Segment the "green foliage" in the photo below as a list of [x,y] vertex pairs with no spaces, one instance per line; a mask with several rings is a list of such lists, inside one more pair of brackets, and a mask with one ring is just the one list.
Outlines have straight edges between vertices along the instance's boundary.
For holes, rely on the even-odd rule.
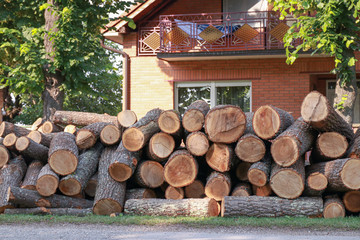
[[[287,63],[292,64],[297,59],[299,50],[307,51],[312,49],[312,54],[319,53],[327,54],[334,57],[335,61],[335,68],[332,72],[338,75],[342,81],[342,85],[351,80],[354,76],[354,71],[350,68],[355,65],[356,61],[353,52],[359,50],[359,35],[360,27],[359,22],[360,0],[269,0],[274,6],[274,10],[281,12],[281,18],[285,18],[289,14],[293,15],[298,21],[294,23],[288,31],[284,38],[287,56]],[[294,40],[301,39],[301,44],[295,47],[293,45]]]

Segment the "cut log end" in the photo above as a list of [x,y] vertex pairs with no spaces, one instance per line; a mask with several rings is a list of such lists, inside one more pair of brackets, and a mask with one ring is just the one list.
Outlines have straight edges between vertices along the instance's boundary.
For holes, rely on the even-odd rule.
[[327,158],[336,159],[342,157],[345,153],[348,147],[348,143],[345,136],[341,135],[340,133],[334,132],[326,132],[321,134],[317,140],[317,142],[319,149],[322,153],[324,153]]
[[198,174],[196,161],[194,159],[187,155],[177,155],[169,161],[166,164],[164,168],[164,177],[167,182],[171,185],[175,187],[183,187],[188,185],[192,183],[195,179]]
[[10,154],[6,147],[1,145],[0,146],[0,168],[4,166],[10,159]]
[[102,199],[98,201],[97,201],[94,206],[93,209],[93,213],[97,215],[109,215],[113,213],[121,213],[123,210],[123,206],[120,205],[117,201],[110,199]]
[[205,134],[201,132],[196,132],[194,133],[189,135],[186,140],[186,147],[190,153],[196,156],[202,156],[206,154],[209,148],[209,142]]
[[117,127],[113,125],[108,125],[104,127],[101,132],[100,135],[101,142],[107,145],[112,145],[118,142],[121,137],[121,132],[118,127]]
[[184,192],[183,188],[177,188],[170,185],[169,185],[166,190],[165,193],[165,198],[168,199],[175,199],[173,200],[183,199],[184,197]]
[[72,134],[76,134],[77,130],[78,130],[76,126],[71,124],[69,124],[65,126],[64,131],[65,132],[71,133]]
[[267,182],[268,178],[268,176],[262,171],[258,169],[250,169],[248,172],[248,178],[249,182],[259,187],[265,186]]
[[111,177],[115,180],[119,182],[123,182],[127,180],[132,176],[133,172],[132,168],[129,166],[125,164],[117,162],[113,163],[109,166],[109,173]]
[[51,155],[48,160],[49,164],[54,172],[60,175],[67,175],[74,172],[76,169],[78,164],[78,160],[76,156],[71,152],[67,150],[63,149],[61,149],[51,154]]
[[345,217],[345,208],[343,204],[340,199],[336,198],[332,198],[334,199],[326,199],[324,203],[324,207],[323,214],[324,218],[334,218]]
[[36,183],[36,189],[39,194],[46,197],[55,194],[59,184],[59,179],[54,176],[49,175],[45,175],[45,176],[39,178]]
[[217,177],[212,179],[208,182],[207,183],[205,187],[205,193],[207,197],[215,199],[217,201],[221,201],[224,196],[228,196],[229,195],[231,190],[231,186],[228,181],[224,178],[220,177]]
[[360,191],[348,191],[350,192],[346,192],[343,198],[343,202],[344,204],[346,209],[351,212],[356,213],[360,212]]
[[15,146],[16,142],[18,138],[14,133],[9,133],[11,134],[6,135],[4,139],[3,140],[3,145],[7,147]]
[[301,115],[306,122],[319,122],[325,119],[328,115],[327,104],[327,98],[318,92],[314,91],[310,93],[304,98],[304,99],[301,106]]
[[123,133],[122,140],[124,147],[128,150],[132,152],[138,151],[143,147],[144,143],[145,140],[144,135],[139,129],[135,128],[129,128]]
[[30,140],[26,137],[21,137],[17,139],[15,146],[18,151],[23,151],[28,148],[29,144],[30,144]]
[[219,215],[220,213],[220,208],[216,200],[214,199],[210,199],[208,207],[208,216],[215,217]]
[[264,142],[260,139],[253,136],[250,136],[245,139],[241,140],[239,140],[235,148],[235,152],[239,159],[243,160],[244,161],[252,163],[260,161],[264,156],[266,151],[266,148]]
[[162,131],[169,134],[173,134],[177,132],[181,127],[181,122],[179,118],[178,114],[172,111],[165,111],[161,113],[158,120],[159,127],[161,130]]
[[132,125],[137,122],[137,118],[136,113],[130,110],[125,110],[120,112],[119,112],[117,116],[117,119],[120,125],[126,128],[130,127]]
[[352,190],[356,190],[360,189],[360,176],[359,172],[360,168],[360,159],[350,159],[344,164],[343,168],[340,173],[341,177],[342,180],[345,186]]
[[164,182],[164,169],[162,165],[160,163],[152,161],[146,161],[142,166],[140,172],[140,174],[146,186],[153,188],[156,188],[161,186]]
[[293,165],[297,160],[299,157],[299,148],[297,144],[297,142],[294,138],[286,136],[285,136],[277,138],[272,144],[271,147],[271,154],[273,158],[274,162],[281,166],[286,167]]
[[28,137],[34,141],[34,142],[39,143],[41,142],[42,137],[40,132],[38,131],[32,131],[26,136]]
[[290,199],[294,199],[300,196],[302,193],[304,189],[304,185],[303,181],[302,176],[295,171],[291,169],[282,169],[274,175],[272,176],[270,184],[272,189],[276,195],[280,197]]
[[4,136],[5,134],[6,122],[5,121],[1,123],[0,126],[0,137],[6,137]]
[[253,122],[253,127],[256,134],[258,136],[263,139],[272,139],[278,131],[280,127],[281,123],[281,122],[280,118],[278,114],[271,106],[267,105],[263,106],[262,106],[254,113]]
[[173,151],[175,147],[175,143],[174,138],[170,135],[169,134],[160,132],[152,136],[150,140],[149,147],[151,147],[151,152],[156,156],[161,159],[165,159],[169,157]]
[[226,172],[230,170],[230,166],[232,166],[228,163],[232,160],[232,155],[229,149],[228,145],[224,144],[216,143],[214,143],[209,149],[207,153],[206,154],[206,161],[211,168],[217,171],[222,172]]
[[328,183],[328,181],[325,175],[321,173],[317,172],[315,172],[311,174],[307,177],[307,184],[311,189],[319,191],[323,190],[327,187]]
[[59,186],[60,191],[65,195],[70,196],[74,196],[80,194],[81,194],[81,186],[80,182],[75,179],[71,178],[68,179],[60,181]]
[[204,185],[201,181],[197,180],[194,181],[194,182],[189,185],[185,187],[185,196],[188,198],[201,198],[205,197],[205,189]]
[[196,109],[189,109],[184,115],[182,121],[184,129],[185,129],[190,132],[193,132],[201,130],[203,126],[205,121],[205,117],[202,112]]
[[91,147],[95,144],[97,140],[95,135],[90,131],[86,129],[82,129],[84,130],[79,130],[76,136],[76,142],[77,146],[81,149],[87,149]]

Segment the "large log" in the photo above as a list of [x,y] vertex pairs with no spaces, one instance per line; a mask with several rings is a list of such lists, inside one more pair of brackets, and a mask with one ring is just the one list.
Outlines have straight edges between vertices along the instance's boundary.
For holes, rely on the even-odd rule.
[[310,158],[310,161],[312,164],[320,162],[333,160],[343,158],[346,153],[349,145],[345,137],[345,136],[342,135],[336,132],[324,132],[319,135],[316,141],[316,143],[312,150]]
[[21,127],[9,122],[3,121],[0,126],[0,137],[4,137],[7,135],[11,133],[13,133],[18,137],[25,136],[31,131],[25,128]]
[[301,115],[305,121],[309,123],[313,127],[320,132],[337,132],[346,137],[348,142],[351,143],[354,137],[354,133],[351,126],[338,114],[330,104],[328,100],[325,96],[320,93],[316,91],[312,91],[305,97],[302,103],[301,108]]
[[98,183],[98,172],[96,172],[89,180],[84,190],[85,194],[90,197],[95,197],[96,190]]
[[324,207],[323,214],[324,218],[336,218],[345,217],[345,207],[341,199],[336,196],[332,196],[330,197],[326,197],[324,201]]
[[137,122],[137,116],[135,112],[131,110],[124,110],[120,112],[119,112],[117,116],[117,120],[120,126],[125,127],[123,128],[127,128],[129,127]]
[[46,134],[60,132],[61,132],[65,129],[62,127],[57,125],[50,121],[47,121],[43,123],[41,127],[42,132]]
[[310,150],[314,143],[318,133],[307,123],[300,117],[287,129],[283,132],[272,142],[271,149],[271,154],[273,158],[274,162],[281,166],[286,167],[290,166],[296,162],[299,157],[303,155]]
[[181,116],[179,112],[175,110],[166,110],[161,113],[158,119],[158,124],[161,131],[171,135],[174,135],[181,136],[183,132],[181,118]]
[[0,168],[4,166],[10,159],[11,155],[7,148],[4,145],[0,144]]
[[198,173],[198,164],[194,157],[186,150],[177,150],[170,156],[164,167],[164,178],[166,182],[175,187],[183,187],[188,185],[192,183],[195,179]]
[[19,187],[21,183],[21,181],[26,172],[27,167],[25,162],[21,155],[15,158],[10,160],[0,171],[0,213],[3,213],[6,208],[10,208],[12,207],[11,203],[9,203],[6,197],[7,195],[7,191],[9,187]]
[[351,212],[356,213],[360,212],[360,191],[348,191],[350,192],[346,192],[343,197],[343,202],[346,209],[347,210]]
[[204,132],[196,131],[198,132],[193,132],[188,135],[185,142],[187,150],[193,155],[196,156],[202,156],[206,154],[208,150],[210,145],[207,137]]
[[97,215],[109,215],[113,213],[118,213],[122,212],[125,200],[126,188],[126,182],[119,182],[114,180],[110,175],[108,171],[111,162],[112,156],[117,148],[113,146],[111,147],[106,147],[103,151],[99,162],[98,175],[98,186],[96,189],[96,191],[93,208],[93,213]]
[[79,155],[77,146],[75,140],[75,136],[72,134],[66,132],[62,132],[55,135],[52,140],[50,145],[48,162],[50,166],[54,172],[60,175],[67,175],[75,171],[77,167],[78,163],[78,155]]
[[238,160],[234,155],[234,152],[231,146],[225,144],[219,143],[214,143],[209,149],[205,156],[206,160],[206,161],[210,167],[216,171],[223,172],[228,172],[231,168],[235,166]]
[[230,176],[226,173],[220,173],[215,171],[211,173],[207,179],[207,181],[205,187],[205,193],[207,197],[215,199],[217,201],[221,201],[222,198],[229,195],[231,190],[231,181]]
[[234,188],[231,194],[231,196],[248,196],[252,195],[252,189],[250,184],[245,182],[240,182],[242,183],[238,183]]
[[72,124],[78,126],[85,126],[98,122],[107,122],[115,124],[117,124],[117,117],[108,115],[106,114],[100,114],[87,112],[67,111],[56,111],[53,116],[52,121],[56,124],[65,125]]
[[49,147],[52,139],[55,135],[56,133],[45,134],[38,131],[32,131],[26,136],[31,139],[35,142],[43,145],[47,147]]
[[8,215],[18,215],[16,214],[26,215],[30,214],[31,215],[49,215],[64,216],[62,215],[69,216],[84,217],[92,214],[92,209],[90,208],[83,209],[71,208],[52,208],[38,207],[36,208],[22,208],[6,209],[4,213]]
[[126,190],[126,201],[130,199],[141,199],[152,198],[156,198],[156,194],[155,193],[152,189],[144,188],[132,188],[134,189],[130,189]]
[[140,159],[140,155],[139,152],[131,152],[124,147],[123,142],[121,142],[114,153],[112,155],[109,166],[109,170],[108,170],[111,177],[115,180],[121,182],[123,182],[129,179],[134,173]]
[[134,179],[137,184],[142,187],[149,188],[156,188],[161,186],[164,182],[164,167],[159,163],[155,161],[149,161],[144,161],[140,162],[136,170],[134,175]]
[[209,104],[202,100],[198,100],[189,105],[184,113],[182,120],[182,124],[185,130],[189,132],[191,132],[200,131],[203,127],[205,120],[206,115],[210,109]]
[[33,160],[29,165],[27,169],[26,173],[21,185],[21,188],[23,188],[31,190],[36,190],[36,181],[37,183],[38,176],[43,166],[43,164],[42,162],[37,160]]
[[321,197],[303,197],[292,200],[275,197],[247,196],[249,197],[227,196],[223,198],[221,206],[221,217],[237,217],[241,216],[258,217],[280,217],[284,216],[303,217],[318,217],[322,215],[323,209],[323,201]]
[[77,131],[76,138],[76,143],[79,149],[86,149],[90,148],[95,145],[95,144],[100,136],[100,134],[104,127],[110,124],[111,123],[103,122],[97,122],[89,125],[80,129],[81,130]]
[[104,148],[102,144],[98,142],[95,146],[83,152],[79,157],[79,163],[77,167],[76,171],[62,178],[59,184],[59,188],[61,192],[65,195],[70,196],[74,196],[82,193],[86,186],[90,178],[96,173],[99,161],[100,155]]
[[327,190],[334,192],[344,192],[352,190],[356,190],[360,189],[360,159],[344,158],[346,159],[341,159],[333,160],[328,162],[324,162],[313,164],[307,167],[309,171],[317,171],[323,173],[326,177],[328,181],[328,185]]
[[243,134],[246,128],[246,117],[240,107],[231,105],[218,105],[210,110],[206,116],[205,121],[205,132],[207,133],[209,140],[213,142],[226,143],[232,143],[238,140]]
[[91,208],[94,202],[89,200],[78,198],[76,198],[60,195],[55,194],[49,197],[44,197],[40,195],[37,191],[30,190],[17,187],[8,188],[7,198],[10,203],[21,205],[22,207],[29,208],[43,207],[50,208],[75,208],[82,209]]
[[194,182],[184,188],[185,196],[187,198],[204,198],[205,196],[205,187],[202,181],[201,181],[197,179]]
[[59,176],[53,171],[51,169],[49,164],[46,164],[40,171],[38,175],[38,178],[36,184],[36,189],[39,194],[46,197],[53,195],[56,191],[58,187],[59,183]]
[[148,157],[153,160],[160,162],[162,162],[168,159],[168,158],[174,150],[176,146],[174,139],[171,135],[163,132],[160,132],[155,134],[151,137],[149,142],[146,148]]
[[15,148],[16,142],[18,138],[15,134],[16,133],[9,133],[11,134],[7,134],[4,138],[3,141],[3,145],[8,149],[13,152],[17,153],[16,146]]
[[138,151],[143,148],[154,134],[160,131],[157,121],[162,110],[158,108],[150,110],[143,118],[141,118],[138,122],[134,124],[129,128],[125,130],[122,136],[122,140],[124,147],[130,151],[135,152],[133,151]]
[[252,164],[248,170],[247,172],[247,176],[250,183],[256,186],[260,187],[264,186],[269,182],[271,169],[271,158],[270,154],[268,154],[260,161]]
[[19,153],[25,157],[42,161],[42,163],[46,164],[48,160],[48,156],[49,148],[45,146],[35,142],[29,138],[25,136],[18,138],[15,145],[16,148]]
[[176,200],[179,199],[183,199],[185,194],[184,191],[184,190],[185,189],[181,188],[174,187],[170,185],[166,188],[165,193],[165,198],[168,199],[172,199]]
[[260,161],[264,156],[266,152],[266,147],[264,141],[255,135],[250,133],[243,135],[237,142],[237,144],[235,148],[235,152],[238,158],[243,161],[252,163]]
[[219,209],[217,203],[214,199],[208,198],[203,199],[182,199],[178,200],[164,199],[131,199],[125,202],[124,214],[135,215],[163,216],[179,216],[202,217],[210,217],[219,215]]
[[278,196],[283,198],[292,199],[298,198],[304,190],[305,186],[305,175],[304,158],[300,157],[296,162],[296,163],[288,167],[282,167],[273,162],[272,167],[270,181],[270,185],[274,193]]
[[106,146],[110,146],[119,143],[121,139],[122,133],[122,129],[112,124],[109,124],[102,129],[100,133],[100,141]]

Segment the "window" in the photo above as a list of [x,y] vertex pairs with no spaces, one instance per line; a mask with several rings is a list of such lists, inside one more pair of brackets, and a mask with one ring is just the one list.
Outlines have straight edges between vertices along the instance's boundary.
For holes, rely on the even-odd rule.
[[[331,106],[333,106],[335,95],[336,80],[327,80],[327,82],[326,95],[329,101]],[[355,104],[354,111],[353,123],[360,123],[360,80],[357,80],[358,93]]]
[[217,105],[223,105],[227,104],[236,105],[240,107],[244,112],[251,112],[251,82],[247,81],[238,81],[234,82],[182,82],[176,84],[175,95],[175,106],[182,115],[187,107],[193,102],[197,100],[201,99],[209,103],[210,107],[213,107]]

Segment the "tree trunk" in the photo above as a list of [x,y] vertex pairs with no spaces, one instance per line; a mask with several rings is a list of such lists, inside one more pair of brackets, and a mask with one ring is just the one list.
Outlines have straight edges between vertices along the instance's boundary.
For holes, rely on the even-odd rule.
[[165,198],[167,199],[171,199],[176,200],[183,199],[185,194],[184,195],[184,191],[183,188],[180,188],[174,187],[170,185],[166,188],[165,193]]
[[46,197],[53,195],[56,191],[59,185],[59,177],[56,173],[52,171],[48,163],[40,170],[36,184],[36,189],[39,194]]
[[318,133],[307,123],[300,117],[287,129],[283,132],[272,142],[271,149],[271,154],[274,160],[277,164],[281,166],[286,167],[290,166],[296,162],[300,156],[304,155],[306,152],[310,150],[314,143]]
[[351,212],[356,213],[360,212],[360,191],[348,191],[350,192],[346,192],[343,197],[343,202],[345,206],[346,210],[350,211]]
[[109,124],[102,129],[100,133],[100,140],[105,146],[109,146],[117,144],[120,142],[122,134],[122,129],[121,129],[116,126],[112,124]]
[[202,181],[201,181],[197,179],[192,183],[184,188],[185,196],[187,198],[204,198],[205,196],[205,187]]
[[23,188],[31,190],[36,190],[36,184],[38,177],[39,174],[43,166],[43,164],[42,162],[37,160],[33,160],[30,164],[27,169],[26,174],[21,185],[21,188]]
[[46,134],[54,133],[59,132],[61,132],[65,129],[63,127],[56,125],[52,122],[51,121],[47,121],[45,122],[44,122],[41,128],[42,132]]
[[247,176],[250,183],[256,186],[260,187],[264,186],[269,182],[271,169],[271,156],[272,155],[268,154],[260,161],[252,164],[247,172]]
[[37,191],[30,190],[17,187],[10,187],[8,190],[7,198],[10,203],[17,204],[21,205],[22,207],[29,208],[43,207],[50,208],[75,208],[82,209],[91,208],[94,202],[89,200],[78,198],[74,198],[66,196],[60,195],[55,194],[49,197],[43,197],[39,195]]
[[140,159],[140,155],[139,152],[131,152],[128,150],[123,146],[123,142],[121,142],[114,153],[112,154],[109,166],[109,170],[108,171],[111,177],[115,180],[121,182],[123,182],[129,179],[134,173]]
[[19,214],[24,215],[49,215],[64,216],[62,215],[69,216],[84,217],[92,214],[92,209],[90,208],[83,209],[69,208],[52,208],[38,207],[36,208],[22,208],[6,209],[4,213],[8,215],[15,215]]
[[150,159],[160,162],[166,161],[171,154],[174,150],[176,146],[174,139],[171,135],[163,132],[160,132],[155,134],[151,137],[146,149],[147,154]]
[[119,182],[114,180],[109,174],[108,170],[116,148],[114,147],[106,147],[102,153],[99,163],[98,174],[98,186],[96,189],[95,199],[94,200],[93,213],[97,215],[109,215],[113,213],[118,213],[122,212],[125,200],[126,188],[126,182]]
[[241,161],[237,166],[235,170],[235,174],[238,180],[243,181],[248,181],[248,171],[250,168],[252,164],[253,163],[245,162]]
[[241,216],[256,217],[280,217],[284,216],[303,217],[318,217],[322,215],[323,209],[323,202],[322,198],[318,197],[304,197],[292,200],[285,199],[277,197],[271,197],[249,196],[247,197],[227,196],[222,200],[221,209],[221,217],[237,217]]
[[326,177],[328,181],[328,185],[327,190],[334,192],[345,192],[351,190],[356,190],[360,189],[360,160],[358,159],[344,158],[346,159],[340,159],[334,160],[327,162],[323,162],[311,165],[307,167],[309,171],[317,171],[323,173]]
[[264,142],[260,138],[253,134],[249,133],[244,135],[239,139],[235,148],[235,152],[238,158],[243,161],[252,163],[260,161],[264,156],[266,151],[266,147]]
[[254,195],[259,196],[267,197],[268,196],[272,195],[272,190],[270,184],[271,183],[267,183],[267,184],[261,187],[260,187],[253,185],[252,186],[252,190],[254,194]]
[[269,140],[275,138],[288,128],[295,121],[291,114],[283,110],[278,108],[271,105],[265,105],[258,108],[254,114],[253,121],[253,129],[257,136],[265,140]]
[[202,156],[206,154],[209,148],[209,141],[207,137],[203,132],[197,131],[198,132],[193,132],[189,134],[186,138],[186,142],[185,140],[187,150],[193,155],[196,156]]
[[134,177],[135,182],[141,187],[150,188],[156,188],[161,186],[164,182],[164,167],[159,163],[155,161],[142,161],[138,166],[135,172]]
[[188,185],[192,183],[195,179],[198,173],[198,164],[195,158],[186,150],[177,150],[170,156],[164,167],[164,178],[166,182],[175,187],[183,187]]
[[312,91],[305,97],[302,103],[301,108],[301,114],[304,120],[310,124],[314,128],[320,132],[337,132],[346,137],[349,143],[353,142],[354,134],[351,126],[339,115],[329,103],[326,97],[320,93],[316,91]]
[[116,125],[117,125],[117,118],[114,116],[109,116],[111,115],[92,113],[88,112],[66,111],[56,111],[53,117],[52,116],[52,121],[56,124],[67,125],[71,124],[77,126],[85,126],[98,122],[105,122],[112,123]]
[[125,214],[134,215],[163,216],[178,216],[201,217],[213,217],[219,215],[219,211],[217,203],[214,199],[208,198],[203,199],[182,199],[178,200],[164,199],[131,199],[126,201],[124,210]]
[[81,130],[77,131],[76,138],[76,143],[79,149],[86,149],[90,148],[95,145],[95,144],[100,136],[100,134],[104,127],[110,124],[111,123],[101,122],[96,122],[80,129]]
[[275,194],[280,197],[289,199],[293,199],[297,198],[301,195],[304,190],[305,186],[305,175],[304,158],[300,157],[296,162],[296,163],[288,167],[282,167],[273,162],[272,167],[270,181],[270,185]]
[[75,137],[73,134],[62,132],[54,136],[51,142],[49,150],[49,156],[48,161],[50,166],[54,172],[60,175],[67,175],[74,172],[76,170],[78,163],[78,155],[79,155],[77,146],[75,141]]
[[59,188],[61,192],[65,195],[70,196],[74,196],[82,193],[86,186],[90,178],[94,175],[97,170],[98,165],[100,156],[104,148],[101,143],[97,143],[95,146],[83,152],[79,157],[79,163],[75,172],[66,176],[62,178],[59,184]]
[[124,110],[120,112],[119,112],[117,116],[117,120],[120,126],[124,127],[122,128],[127,128],[131,126],[137,122],[137,116],[135,112],[131,110]]
[[231,196],[248,196],[252,195],[252,189],[250,184],[249,183],[241,182],[243,183],[238,183],[234,188],[231,194]]
[[42,161],[42,163],[46,164],[48,160],[48,156],[49,148],[35,142],[29,138],[24,136],[19,138],[18,138],[15,145],[16,148],[19,152],[21,154],[25,157],[33,159]]
[[3,213],[6,208],[12,207],[12,206],[8,201],[6,197],[7,196],[7,192],[9,187],[19,187],[21,183],[21,181],[26,172],[27,167],[25,162],[23,158],[20,156],[10,160],[9,163],[4,166],[0,171],[0,213]]
[[126,192],[126,201],[130,199],[141,199],[152,198],[156,198],[156,194],[155,193],[152,189],[144,188],[136,188],[132,189],[128,189]]
[[95,197],[96,190],[98,183],[98,172],[96,172],[89,180],[84,191],[86,195],[93,198],[94,197]]
[[44,134],[38,131],[32,131],[26,136],[31,139],[35,142],[45,146],[48,147],[49,147],[52,139],[56,134],[57,133],[49,134]]
[[231,180],[229,175],[221,173],[215,171],[211,173],[207,179],[207,181],[205,187],[205,193],[207,197],[215,199],[217,201],[221,201],[222,198],[229,195],[231,190]]
[[237,161],[238,159],[234,156],[234,152],[232,148],[228,145],[220,143],[214,143],[209,149],[207,153],[206,154],[206,161],[210,167],[216,171],[223,172],[229,172],[232,167],[236,166]]
[[0,145],[0,168],[1,168],[6,164],[7,164],[10,159],[10,155],[11,156],[9,151],[8,150],[4,145]]
[[122,137],[122,141],[125,148],[133,152],[138,151],[143,148],[154,134],[160,131],[157,121],[162,111],[161,109],[157,108],[151,110],[142,118],[136,123],[129,128],[125,130]]
[[205,132],[207,133],[209,140],[213,142],[226,143],[232,143],[238,140],[243,134],[246,128],[246,117],[241,108],[236,106],[230,105],[218,105],[210,110],[206,116],[205,121]]
[[189,105],[184,113],[182,121],[182,124],[185,130],[189,132],[193,132],[200,131],[203,127],[205,120],[205,118],[207,114],[210,109],[209,105],[204,101],[202,100],[198,100]]
[[3,121],[0,126],[0,137],[4,137],[9,134],[13,133],[14,134],[18,137],[25,136],[29,134],[30,130],[29,130],[25,128],[21,127],[9,122]]
[[324,207],[323,214],[324,218],[336,218],[345,217],[345,207],[342,201],[336,196],[333,196],[325,198],[324,203]]

